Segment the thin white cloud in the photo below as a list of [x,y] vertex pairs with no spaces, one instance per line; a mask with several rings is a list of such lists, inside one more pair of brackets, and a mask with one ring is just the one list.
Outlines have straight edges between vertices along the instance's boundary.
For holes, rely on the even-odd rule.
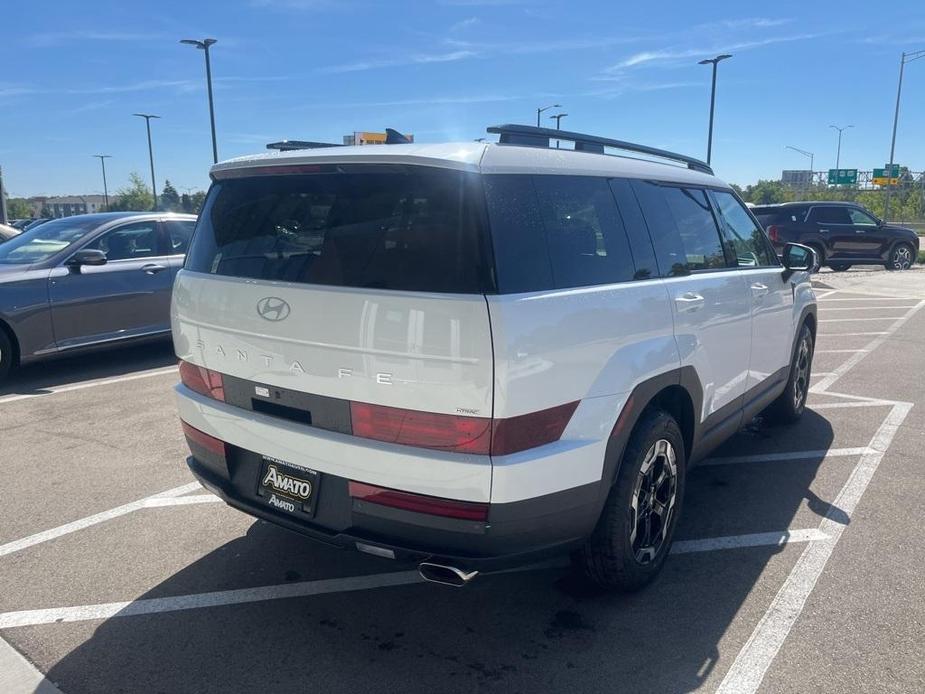
[[457,32],[466,30],[480,23],[479,17],[469,17],[453,24],[448,31],[453,32]]
[[371,60],[335,65],[319,68],[320,73],[335,74],[363,71],[409,65],[453,62],[477,57],[477,52],[469,50],[457,50],[443,53],[417,54],[402,57]]
[[820,34],[799,34],[797,35],[779,36],[756,40],[714,45],[710,47],[684,48],[680,49],[674,48],[639,52],[628,57],[616,64],[605,69],[605,73],[617,73],[627,69],[643,65],[656,64],[670,64],[677,61],[699,57],[709,57],[718,53],[740,51],[781,43],[791,42],[816,38]]
[[778,18],[752,17],[750,18],[745,18],[722,20],[705,23],[698,26],[697,29],[701,30],[718,29],[730,29],[739,30],[753,28],[771,28],[781,26],[792,22],[793,20],[789,18]]
[[57,45],[64,43],[83,41],[114,42],[158,41],[167,39],[164,35],[147,32],[123,32],[79,30],[64,32],[47,32],[35,34],[27,37],[27,43],[39,47],[45,47]]
[[185,89],[195,87],[199,85],[199,81],[194,82],[190,80],[146,80],[128,84],[63,90],[66,94],[105,94],[126,93],[168,88],[172,88]]

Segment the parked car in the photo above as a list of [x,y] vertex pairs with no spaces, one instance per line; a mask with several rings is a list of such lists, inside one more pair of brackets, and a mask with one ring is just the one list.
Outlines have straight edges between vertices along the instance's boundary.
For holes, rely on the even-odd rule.
[[[569,549],[588,578],[603,586],[630,591],[653,579],[667,556],[682,504],[686,469],[762,411],[785,422],[801,416],[808,391],[816,323],[809,247],[787,244],[780,262],[755,219],[732,190],[702,162],[669,152],[573,133],[526,126],[500,126],[500,143],[406,144],[286,152],[219,163],[172,299],[172,327],[182,383],[175,389],[194,476],[233,507],[322,541],[383,557],[416,561],[427,580],[461,586],[482,570],[494,570]],[[603,154],[605,145],[669,159],[674,165]],[[573,141],[575,150],[549,148],[550,140]]]
[[26,225],[33,220],[29,218],[25,218],[23,219],[19,219],[10,221],[8,225],[15,228],[20,231],[24,229]]
[[72,216],[51,221],[26,231],[0,245],[0,381],[18,364],[132,340],[169,337],[169,306],[173,278],[182,263],[196,217],[189,215],[122,212]]
[[31,218],[33,219],[26,220],[26,224],[22,227],[21,226],[22,231],[26,231],[38,226],[46,222],[51,220],[53,218]]
[[0,224],[0,243],[10,239],[16,236],[20,233],[20,230],[12,226]]
[[756,206],[752,210],[764,227],[776,250],[780,252],[788,242],[797,242],[812,247],[818,258],[818,265],[826,265],[837,271],[847,270],[853,265],[881,265],[890,270],[907,270],[915,263],[920,245],[919,237],[913,230],[883,222],[864,207],[854,203],[823,201],[810,201]]

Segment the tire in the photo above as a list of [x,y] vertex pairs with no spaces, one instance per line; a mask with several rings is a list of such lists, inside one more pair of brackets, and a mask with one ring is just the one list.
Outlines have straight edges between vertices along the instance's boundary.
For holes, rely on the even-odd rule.
[[4,382],[12,369],[14,358],[14,354],[13,347],[9,338],[5,331],[0,326],[0,383]]
[[683,499],[686,459],[683,437],[677,422],[665,411],[652,409],[644,413],[634,430],[626,447],[617,477],[594,531],[581,550],[574,555],[578,567],[587,579],[601,588],[626,592],[638,590],[654,579],[661,569],[669,550]]
[[833,271],[838,272],[843,272],[848,270],[853,266],[850,264],[842,264],[834,263],[829,266]]
[[814,348],[814,343],[812,333],[808,325],[804,323],[801,329],[791,364],[790,372],[784,392],[765,410],[764,415],[774,423],[785,424],[794,423],[800,419],[805,409],[805,405],[808,394]]
[[898,271],[911,269],[915,261],[915,250],[910,244],[904,243],[898,243],[893,248],[890,253],[889,259],[885,266],[887,270],[894,270]]

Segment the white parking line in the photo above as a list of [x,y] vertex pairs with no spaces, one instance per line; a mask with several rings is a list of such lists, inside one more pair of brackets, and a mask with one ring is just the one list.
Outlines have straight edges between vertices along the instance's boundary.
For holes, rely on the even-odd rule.
[[176,373],[178,369],[176,366],[169,367],[135,373],[123,376],[85,381],[58,387],[41,388],[41,392],[11,395],[0,397],[0,405],[17,401],[49,396],[50,395],[106,385]]
[[877,332],[821,332],[817,334],[817,338],[828,337],[860,336],[873,336],[888,335],[888,331],[879,331]]
[[[895,404],[893,401],[879,400],[870,400],[847,402],[823,403],[808,405],[807,407],[812,410],[840,409],[851,408],[885,406],[891,406]],[[824,393],[827,395],[834,395],[831,393]]]
[[29,536],[25,538],[0,545],[0,557],[40,544],[135,511],[143,508],[154,500],[175,497],[201,488],[198,482],[193,482],[105,511]]
[[850,518],[896,433],[912,407],[912,403],[897,403],[878,429],[854,470],[820,525],[820,530],[831,539],[809,543],[783,585],[728,671],[718,689],[718,694],[747,694],[757,691],[767,671],[803,609],[805,604],[846,526],[834,516],[846,515]]
[[861,455],[867,451],[867,447],[854,447],[850,448],[843,448],[823,449],[748,455],[708,458],[698,464],[704,466],[711,466],[750,463],[760,463],[780,461],[801,460],[856,456]]
[[828,307],[824,308],[824,312],[841,311],[851,311],[874,310],[897,309],[905,309],[912,308],[916,305],[912,304],[913,305],[882,306],[863,306],[841,307]]
[[[310,581],[259,587],[89,605],[28,610],[0,613],[0,629],[5,629],[54,623],[65,623],[172,612],[187,610],[373,589],[423,583],[417,571],[397,572]],[[674,555],[763,546],[781,546],[794,543],[809,543],[827,539],[827,535],[817,529],[798,529],[790,531],[751,534],[675,542],[671,550]],[[524,567],[503,573],[526,571],[550,567],[545,565]]]
[[[840,297],[828,299],[820,302],[822,303],[845,302],[858,302],[881,301],[917,301],[919,297],[902,297],[884,296],[855,297]],[[819,300],[820,296],[816,298]]]
[[821,323],[857,322],[881,321],[896,320],[902,319],[904,316],[877,316],[879,317],[855,318],[843,318],[821,319],[817,322]]
[[201,494],[197,495],[174,497],[155,497],[144,500],[143,508],[151,508],[184,505],[192,505],[196,504],[222,502],[222,499],[212,494]]
[[814,350],[814,354],[818,355],[819,354],[850,353],[863,352],[869,351],[866,349],[832,349],[830,350]]

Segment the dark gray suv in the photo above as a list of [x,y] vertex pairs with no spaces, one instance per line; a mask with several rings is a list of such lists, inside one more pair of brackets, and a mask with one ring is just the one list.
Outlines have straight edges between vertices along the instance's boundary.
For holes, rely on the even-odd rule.
[[126,212],[74,216],[45,222],[0,245],[0,380],[16,365],[57,355],[134,340],[169,338],[169,305],[174,276],[183,263],[196,218],[192,215]]

